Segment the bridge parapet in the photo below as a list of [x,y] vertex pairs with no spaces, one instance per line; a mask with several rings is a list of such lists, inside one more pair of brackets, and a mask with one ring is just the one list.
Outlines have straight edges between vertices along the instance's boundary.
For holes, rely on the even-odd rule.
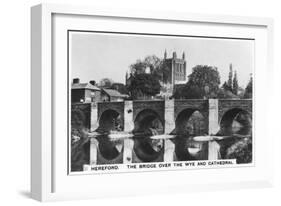
[[98,111],[98,119],[99,119],[104,111],[109,110],[113,110],[117,112],[121,115],[123,115],[124,109],[124,102],[99,102],[97,103]]
[[223,116],[226,112],[231,110],[236,109],[242,110],[247,112],[250,114],[252,114],[252,99],[219,99],[218,109],[219,121],[221,120]]
[[199,99],[185,99],[183,100],[175,100],[175,119],[177,118],[180,113],[184,110],[189,109],[196,111],[199,111],[202,115],[207,117],[208,115],[208,100],[202,100],[204,99],[197,100]]
[[[205,124],[209,131],[208,133],[210,133],[209,123],[212,122],[212,125],[216,125],[214,123],[216,120],[218,124],[227,111],[234,109],[249,112],[247,113],[252,114],[252,99],[217,99],[218,104],[216,112],[211,104],[212,100],[184,99],[186,100],[140,100],[136,101],[114,102],[83,103],[76,103],[71,105],[71,110],[72,116],[77,115],[81,118],[83,123],[85,127],[95,131],[99,125],[99,121],[103,113],[108,110],[112,110],[116,112],[120,115],[121,121],[124,125],[126,131],[132,131],[137,117],[141,112],[145,110],[149,110],[155,113],[162,122],[164,127],[165,133],[171,132],[173,127],[178,117],[183,111],[190,110],[188,114],[198,110],[203,116],[206,120]],[[213,118],[210,118],[210,111],[212,111]],[[213,117],[217,113],[218,117]]]
[[134,121],[135,121],[137,117],[140,113],[141,112],[145,110],[150,110],[156,112],[162,122],[164,122],[164,107],[165,101],[163,100],[154,100],[146,101],[140,100],[142,101],[133,101],[133,117]]

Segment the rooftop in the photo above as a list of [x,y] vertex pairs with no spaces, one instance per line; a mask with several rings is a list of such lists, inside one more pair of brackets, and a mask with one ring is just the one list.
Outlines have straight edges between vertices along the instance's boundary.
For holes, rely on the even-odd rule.
[[71,89],[87,89],[91,90],[100,91],[100,88],[97,87],[89,83],[75,83],[71,85]]
[[118,90],[108,89],[103,89],[103,91],[107,94],[112,97],[126,97],[127,95],[122,94],[117,91]]

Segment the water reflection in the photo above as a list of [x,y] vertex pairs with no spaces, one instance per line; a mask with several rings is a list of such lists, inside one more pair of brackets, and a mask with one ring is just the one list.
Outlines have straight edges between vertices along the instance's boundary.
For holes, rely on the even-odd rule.
[[[99,143],[98,147],[101,154],[106,160],[113,160],[122,154],[124,147],[124,140],[128,139],[132,139],[134,143],[133,151],[137,162],[148,162],[163,161],[164,147],[165,140],[169,139],[175,144],[175,161],[203,160],[207,160],[213,157],[215,158],[228,159],[237,159],[237,163],[247,163],[252,161],[252,138],[251,134],[252,128],[252,124],[248,117],[241,115],[237,115],[230,125],[222,123],[216,134],[210,135],[204,134],[205,128],[203,128],[201,123],[199,124],[190,123],[185,126],[181,125],[182,131],[175,129],[176,134],[162,134],[154,127],[149,127],[142,131],[123,132],[119,131],[101,131],[90,133],[90,136],[96,138]],[[210,143],[214,143],[211,148]],[[199,125],[197,129],[196,125]]]
[[159,156],[163,155],[164,149],[164,139],[170,139],[175,145],[175,151],[178,161],[193,160],[206,160],[208,156],[207,153],[207,146],[208,142],[194,141],[193,136],[185,135],[167,135],[163,134],[159,135],[158,134],[154,135],[148,132],[129,133],[121,132],[112,132],[114,133],[102,134],[96,134],[95,138],[99,141],[99,151],[106,159],[111,160],[115,158],[122,152],[123,148],[123,143],[125,139],[132,139],[134,142],[134,151],[139,160],[143,162],[152,162],[158,160]]
[[106,135],[100,135],[96,136],[97,141],[98,139],[99,145],[98,143],[98,148],[101,154],[104,158],[108,160],[112,160],[118,157],[120,153],[121,153],[123,149],[123,144],[124,146],[122,139],[116,139],[118,138],[113,139],[108,137],[110,136]]
[[178,161],[197,160],[207,160],[208,156],[208,142],[206,141],[196,141],[192,138],[195,136],[183,135],[178,135],[173,141],[175,144],[175,150],[176,156]]

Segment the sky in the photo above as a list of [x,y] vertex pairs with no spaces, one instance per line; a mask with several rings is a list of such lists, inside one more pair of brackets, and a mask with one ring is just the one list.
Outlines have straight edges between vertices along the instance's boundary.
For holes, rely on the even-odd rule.
[[191,37],[152,36],[148,35],[122,34],[99,33],[91,32],[70,32],[70,36],[69,40],[70,46],[70,78],[80,78],[80,82],[84,83],[94,79],[97,82],[106,77],[111,79],[115,82],[125,83],[125,75],[131,64],[135,63],[137,59],[143,59],[149,55],[155,55],[160,58],[163,58],[165,49],[167,52],[167,58],[171,58],[173,51],[177,52],[177,57],[181,58],[184,51],[187,67],[187,76],[191,73],[193,67],[197,65],[207,65],[217,67],[221,78],[221,83],[227,82],[230,62],[233,66],[233,70],[237,70],[238,82],[239,86],[245,88],[250,78],[250,74],[253,73],[254,65],[254,40],[234,39]]

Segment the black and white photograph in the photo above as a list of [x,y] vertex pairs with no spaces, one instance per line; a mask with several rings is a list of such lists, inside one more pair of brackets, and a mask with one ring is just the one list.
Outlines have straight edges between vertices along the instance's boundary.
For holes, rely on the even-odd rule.
[[254,94],[254,62],[255,40],[248,38],[234,38],[157,34],[125,33],[98,31],[68,30],[68,117],[69,130],[68,141],[69,172],[138,172],[154,170],[170,169],[209,168],[246,166],[254,163],[254,147],[252,99]]

